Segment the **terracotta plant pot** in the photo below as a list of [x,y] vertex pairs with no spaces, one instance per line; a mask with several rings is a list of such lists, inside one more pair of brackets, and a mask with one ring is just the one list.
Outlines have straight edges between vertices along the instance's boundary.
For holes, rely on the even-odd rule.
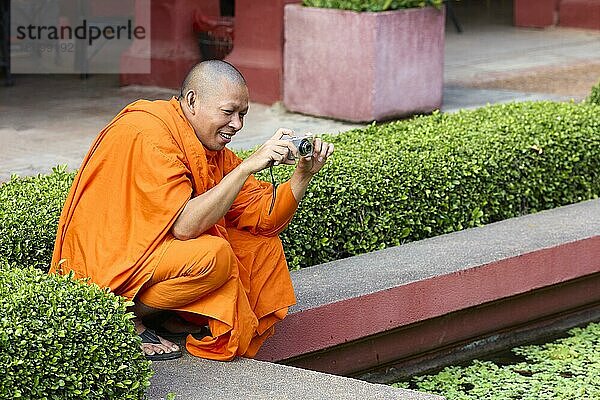
[[439,108],[442,101],[444,44],[445,11],[429,7],[380,12],[357,12],[333,9],[313,8],[293,4],[285,6],[284,85],[284,104],[291,111],[352,121],[364,121],[381,120],[418,113],[427,113]]

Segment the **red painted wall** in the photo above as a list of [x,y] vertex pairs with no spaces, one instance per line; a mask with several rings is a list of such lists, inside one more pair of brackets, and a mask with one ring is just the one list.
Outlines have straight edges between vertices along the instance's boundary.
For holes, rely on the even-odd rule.
[[561,26],[600,30],[600,0],[563,0],[560,2],[559,13],[559,25]]
[[[595,274],[600,271],[600,235],[590,238],[536,251],[451,273],[413,282],[386,290],[333,303],[291,314],[278,325],[274,336],[267,341],[258,354],[258,360],[279,361],[323,350],[382,333],[426,321],[456,312],[514,296],[524,295],[538,289],[550,287]],[[540,317],[535,307],[521,310],[510,310],[499,319],[482,315],[478,328],[492,331],[498,327],[497,323],[500,319],[503,324],[518,323],[524,320],[533,320]],[[593,302],[597,301],[595,292],[581,293]],[[422,345],[436,347],[435,343],[428,343]]]
[[283,22],[284,8],[286,4],[299,2],[299,0],[236,0],[235,7],[235,35],[233,51],[226,59],[238,68],[244,76],[248,84],[251,100],[260,103],[271,104],[282,99],[283,93],[283,53],[284,31]]
[[109,16],[134,16],[135,2],[134,0],[103,0],[101,1],[93,1],[89,3],[91,8],[91,14],[94,16],[106,17]]
[[513,18],[515,26],[524,27],[546,27],[555,25],[557,21],[557,11],[559,0],[514,0]]
[[[151,74],[121,74],[120,80],[122,85],[129,85],[134,84],[176,88],[180,86],[186,74],[193,65],[200,61],[200,53],[196,35],[193,31],[193,19],[196,11],[211,16],[218,16],[220,12],[218,0],[151,0]],[[146,56],[140,48],[134,43],[126,54],[122,56],[121,63],[135,63]],[[136,16],[145,11],[136,6]]]
[[515,26],[524,27],[532,27],[541,28],[558,25],[561,26],[588,29],[600,29],[600,0],[514,0],[514,11],[513,18]]

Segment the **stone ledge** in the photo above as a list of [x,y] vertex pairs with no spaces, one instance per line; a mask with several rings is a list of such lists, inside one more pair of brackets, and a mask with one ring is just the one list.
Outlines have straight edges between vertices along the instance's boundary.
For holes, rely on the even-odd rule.
[[180,359],[166,362],[157,362],[152,365],[155,373],[151,381],[151,386],[147,393],[149,400],[165,399],[169,393],[174,393],[177,399],[192,400],[211,399],[209,400],[248,399],[280,400],[287,399],[318,400],[326,399],[355,400],[353,399],[443,400],[443,397],[425,394],[413,391],[393,388],[389,386],[369,383],[349,378],[342,377],[281,365],[246,359],[237,359],[231,362],[223,362],[204,360],[187,355]]
[[[600,200],[593,200],[436,237],[304,269],[292,274],[299,303],[290,310],[290,315],[278,325],[276,334],[265,343],[257,357],[263,360],[280,361],[320,351],[463,310],[571,281],[600,271]],[[488,328],[494,330],[494,321],[490,321]],[[532,314],[526,318],[539,318]]]

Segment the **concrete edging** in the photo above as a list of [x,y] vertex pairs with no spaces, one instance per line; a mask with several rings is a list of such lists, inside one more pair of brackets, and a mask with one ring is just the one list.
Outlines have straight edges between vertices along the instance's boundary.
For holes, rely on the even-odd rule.
[[[385,364],[394,358],[394,351],[403,352],[403,357],[410,353],[400,343],[394,348],[387,346],[382,349],[393,354],[382,354],[381,347],[365,345],[365,338],[378,338],[383,335],[440,318],[451,318],[456,313],[499,302],[529,296],[531,301],[504,305],[503,311],[481,315],[472,339],[476,340],[478,336],[571,310],[580,309],[600,301],[600,294],[586,286],[586,279],[596,284],[600,270],[600,200],[597,199],[458,232],[296,271],[292,274],[299,303],[290,310],[290,315],[278,325],[276,334],[266,342],[258,355],[258,359],[287,363],[339,374],[350,374]],[[412,346],[421,339],[417,351],[426,352],[451,343],[439,335],[419,336],[400,336],[396,339]],[[565,302],[550,293],[540,305],[534,302],[541,298],[538,291],[559,288],[558,293],[572,293]],[[346,350],[346,359],[336,358],[336,348],[347,348],[362,341],[362,349]],[[461,336],[452,337],[456,341],[467,340],[469,333],[467,329]],[[566,284],[585,281],[569,289],[559,289]],[[302,362],[304,356],[313,359],[311,363]]]

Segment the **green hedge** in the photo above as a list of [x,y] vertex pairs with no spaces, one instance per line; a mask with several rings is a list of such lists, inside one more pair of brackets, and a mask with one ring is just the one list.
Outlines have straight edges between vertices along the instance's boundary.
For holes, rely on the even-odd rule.
[[142,399],[151,374],[150,366],[140,348],[141,342],[135,331],[123,299],[101,289],[97,286],[83,283],[66,276],[49,275],[33,268],[17,268],[8,266],[3,263],[0,267],[0,399]]
[[544,345],[532,345],[515,348],[512,352],[523,361],[504,365],[489,361],[475,361],[465,367],[455,366],[446,368],[437,374],[417,377],[410,382],[397,383],[393,386],[414,389],[445,396],[447,400],[504,400],[511,399],[534,400],[555,400],[600,399],[600,324],[593,323],[584,328],[576,328],[570,331],[570,336]]
[[[426,116],[357,130],[326,138],[336,144],[336,153],[312,182],[298,211],[282,238],[291,268],[304,267],[525,214],[598,197],[600,190],[600,106],[584,103],[525,102],[484,107],[476,110]],[[60,207],[73,176],[57,169],[52,175],[14,180],[0,187],[0,254],[14,262],[27,260],[45,270],[50,258]],[[290,177],[291,167],[278,167],[273,170],[279,183]],[[257,176],[269,182],[268,170]]]
[[429,6],[440,8],[443,0],[303,0],[303,5],[309,7],[330,8],[357,11],[358,12],[375,12],[400,9],[413,8],[419,8]]
[[[336,144],[336,152],[323,169],[314,179],[296,215],[282,237],[290,267],[304,267],[446,233],[597,197],[600,192],[600,105],[545,102],[526,102],[491,106],[450,114],[436,114],[353,131],[326,139]],[[280,182],[288,178],[292,170],[284,167],[274,169]],[[260,178],[270,180],[265,172]]]
[[12,264],[19,265],[27,265],[47,271],[51,260],[58,221],[64,201],[74,178],[74,173],[66,173],[66,167],[56,167],[51,174],[20,178],[15,176],[0,186],[0,257]]
[[589,95],[588,102],[595,104],[600,105],[600,80],[596,85],[592,87],[590,97]]

